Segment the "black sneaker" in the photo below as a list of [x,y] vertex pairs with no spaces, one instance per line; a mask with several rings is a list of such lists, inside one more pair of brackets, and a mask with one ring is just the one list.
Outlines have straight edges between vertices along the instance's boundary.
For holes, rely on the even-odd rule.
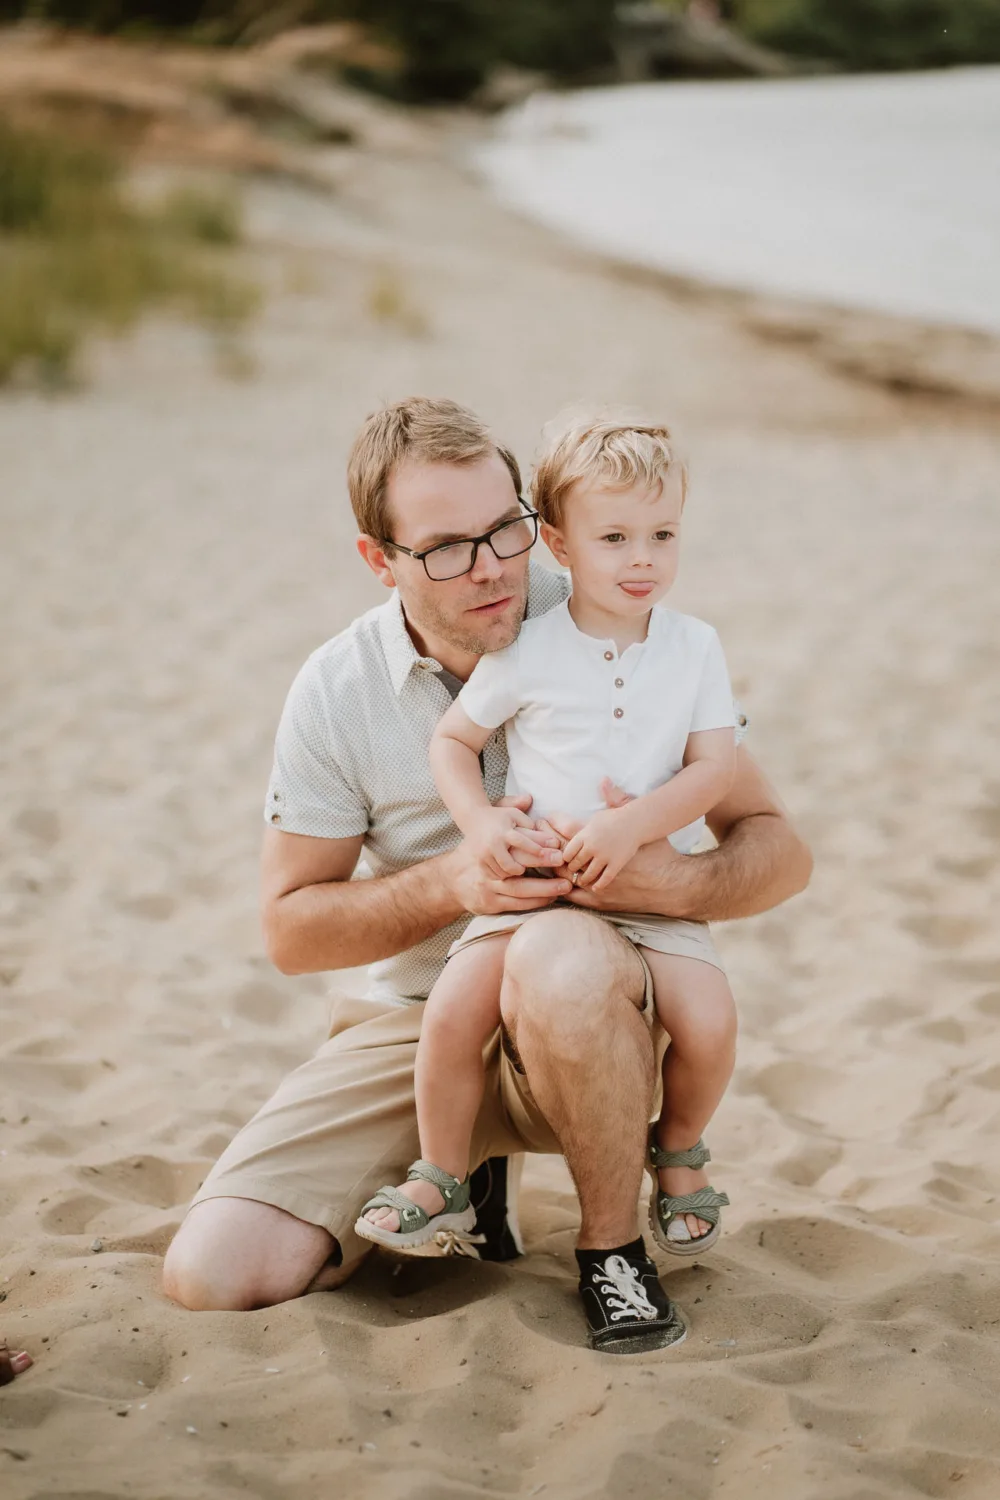
[[489,1158],[478,1167],[471,1177],[471,1204],[478,1211],[473,1234],[485,1236],[485,1243],[478,1246],[480,1259],[497,1262],[510,1261],[524,1254],[519,1228],[518,1199],[523,1156]]
[[643,1250],[642,1254],[625,1256],[618,1252],[609,1252],[603,1261],[590,1251],[581,1265],[580,1290],[588,1322],[591,1347],[596,1351],[617,1354],[641,1354],[681,1343],[688,1333],[685,1322],[660,1285],[655,1264]]

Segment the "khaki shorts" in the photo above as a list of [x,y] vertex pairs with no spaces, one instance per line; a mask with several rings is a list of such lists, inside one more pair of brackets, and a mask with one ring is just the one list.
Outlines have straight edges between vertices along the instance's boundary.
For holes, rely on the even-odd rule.
[[[340,1243],[344,1266],[356,1262],[371,1247],[352,1232],[362,1204],[384,1184],[400,1182],[419,1151],[414,1094],[414,1065],[424,1004],[401,1004],[346,996],[335,1001],[330,1036],[315,1055],[281,1082],[276,1092],[226,1149],[193,1199],[195,1203],[217,1197],[241,1197],[269,1204],[328,1231]],[[488,1158],[526,1152],[559,1154],[560,1146],[536,1103],[511,1046],[502,1046],[499,1030],[488,1048],[485,1095],[473,1136],[472,1166]],[[652,979],[640,952],[645,978],[643,1013],[653,1026]]]
[[[616,912],[595,912],[590,913],[613,926],[638,948],[645,947],[657,952],[704,961],[725,972],[707,924],[646,913]],[[471,945],[493,935],[512,932],[539,914],[534,912],[475,917],[449,951],[449,958]],[[572,910],[580,910],[568,903],[558,902],[545,911],[564,906]]]

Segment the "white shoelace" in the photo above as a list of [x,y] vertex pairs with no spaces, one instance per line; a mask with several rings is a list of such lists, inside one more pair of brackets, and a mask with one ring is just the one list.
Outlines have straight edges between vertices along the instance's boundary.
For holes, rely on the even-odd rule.
[[656,1319],[658,1314],[641,1283],[637,1270],[623,1256],[611,1255],[604,1263],[603,1270],[596,1271],[594,1280],[598,1290],[604,1298],[609,1315],[609,1321],[614,1322],[630,1316],[638,1316],[644,1320]]

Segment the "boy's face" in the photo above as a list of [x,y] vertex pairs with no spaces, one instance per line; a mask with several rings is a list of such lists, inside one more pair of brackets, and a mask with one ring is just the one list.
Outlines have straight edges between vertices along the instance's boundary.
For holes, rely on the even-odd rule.
[[558,561],[572,570],[575,591],[609,613],[629,617],[644,614],[668,592],[675,579],[678,567],[680,526],[684,500],[683,483],[679,473],[669,475],[659,490],[613,490],[577,485],[567,497],[561,527],[542,526],[543,539]]

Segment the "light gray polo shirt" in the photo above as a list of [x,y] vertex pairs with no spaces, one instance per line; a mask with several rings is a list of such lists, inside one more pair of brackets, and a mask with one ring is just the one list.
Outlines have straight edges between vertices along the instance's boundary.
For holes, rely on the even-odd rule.
[[[439,795],[430,770],[428,751],[433,729],[452,701],[458,683],[442,680],[440,663],[419,655],[407,630],[398,596],[394,591],[388,602],[369,611],[311,655],[293,683],[279,724],[264,819],[288,832],[332,839],[364,835],[362,875],[383,876],[449,851],[461,838]],[[371,966],[368,977],[373,998],[424,999],[441,971],[449,948],[471,919],[464,916],[418,946]],[[543,614],[569,596],[569,576],[530,563],[528,616]],[[482,758],[487,793],[492,800],[503,796],[507,773],[506,741],[502,727],[487,743]]]

